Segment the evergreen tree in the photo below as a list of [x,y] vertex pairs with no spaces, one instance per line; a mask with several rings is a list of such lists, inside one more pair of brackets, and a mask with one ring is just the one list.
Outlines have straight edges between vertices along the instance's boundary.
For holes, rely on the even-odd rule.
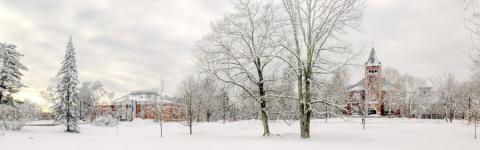
[[60,99],[56,104],[54,108],[56,121],[65,125],[67,128],[66,132],[79,132],[79,128],[77,124],[78,119],[78,112],[79,108],[78,103],[78,89],[77,87],[79,83],[78,76],[78,72],[76,64],[75,54],[75,50],[72,43],[72,38],[70,37],[69,41],[66,48],[66,52],[64,61],[62,62],[62,66],[57,75],[59,82],[57,85],[57,91]]
[[11,104],[12,102],[11,94],[18,92],[18,89],[24,86],[20,81],[20,80],[23,75],[22,70],[28,70],[21,62],[20,64],[20,59],[23,55],[16,51],[16,46],[12,44],[4,43],[0,43],[0,104],[9,103]]

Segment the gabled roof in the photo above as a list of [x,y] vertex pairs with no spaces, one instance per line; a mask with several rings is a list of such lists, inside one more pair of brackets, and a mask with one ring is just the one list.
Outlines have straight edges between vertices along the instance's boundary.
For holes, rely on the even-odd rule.
[[381,62],[379,60],[376,55],[375,49],[373,47],[370,53],[369,57],[366,63],[367,66],[381,66]]
[[363,78],[355,84],[352,85],[347,88],[349,92],[350,91],[359,91],[363,90],[363,85],[365,81],[365,78]]
[[129,94],[113,100],[112,102],[114,103],[121,104],[130,104],[132,101],[146,103],[154,102],[167,103],[172,103],[172,102],[164,98],[163,100],[156,92],[146,91],[134,91]]
[[[364,90],[364,88],[365,78],[363,78],[355,84],[348,87],[348,91],[360,91]],[[382,78],[381,81],[382,90],[385,90],[393,86],[393,84],[385,79],[386,78]]]

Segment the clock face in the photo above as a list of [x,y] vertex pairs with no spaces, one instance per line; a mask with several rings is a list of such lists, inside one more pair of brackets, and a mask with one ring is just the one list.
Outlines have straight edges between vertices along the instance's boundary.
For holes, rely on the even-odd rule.
[[370,82],[375,82],[376,80],[377,79],[373,76],[370,76],[369,79]]

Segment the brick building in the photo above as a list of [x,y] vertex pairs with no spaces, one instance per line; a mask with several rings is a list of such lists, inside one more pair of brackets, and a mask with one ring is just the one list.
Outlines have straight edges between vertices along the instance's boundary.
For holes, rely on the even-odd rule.
[[136,118],[149,119],[155,119],[159,118],[158,114],[162,114],[161,118],[165,121],[177,121],[184,120],[185,116],[182,110],[183,105],[167,99],[163,98],[163,99],[154,91],[134,91],[126,95],[121,97],[114,100],[109,104],[100,105],[97,109],[95,116],[109,114],[118,119],[122,121],[130,121]]
[[385,114],[384,107],[384,98],[387,93],[385,89],[391,84],[382,77],[382,65],[376,55],[375,49],[373,47],[368,58],[366,64],[365,62],[364,78],[355,84],[348,88],[350,98],[347,104],[347,112],[345,113],[352,115],[359,114],[360,107],[361,108],[359,104],[364,102],[366,109],[368,109],[368,114],[370,115],[374,114],[383,115]]

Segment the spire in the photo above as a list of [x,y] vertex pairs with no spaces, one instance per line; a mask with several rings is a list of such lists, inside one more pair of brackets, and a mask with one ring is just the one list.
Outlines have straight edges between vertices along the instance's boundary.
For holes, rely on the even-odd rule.
[[372,49],[370,53],[370,55],[366,63],[366,65],[371,66],[380,66],[381,64],[381,63],[378,59],[376,55],[374,47],[372,47]]

